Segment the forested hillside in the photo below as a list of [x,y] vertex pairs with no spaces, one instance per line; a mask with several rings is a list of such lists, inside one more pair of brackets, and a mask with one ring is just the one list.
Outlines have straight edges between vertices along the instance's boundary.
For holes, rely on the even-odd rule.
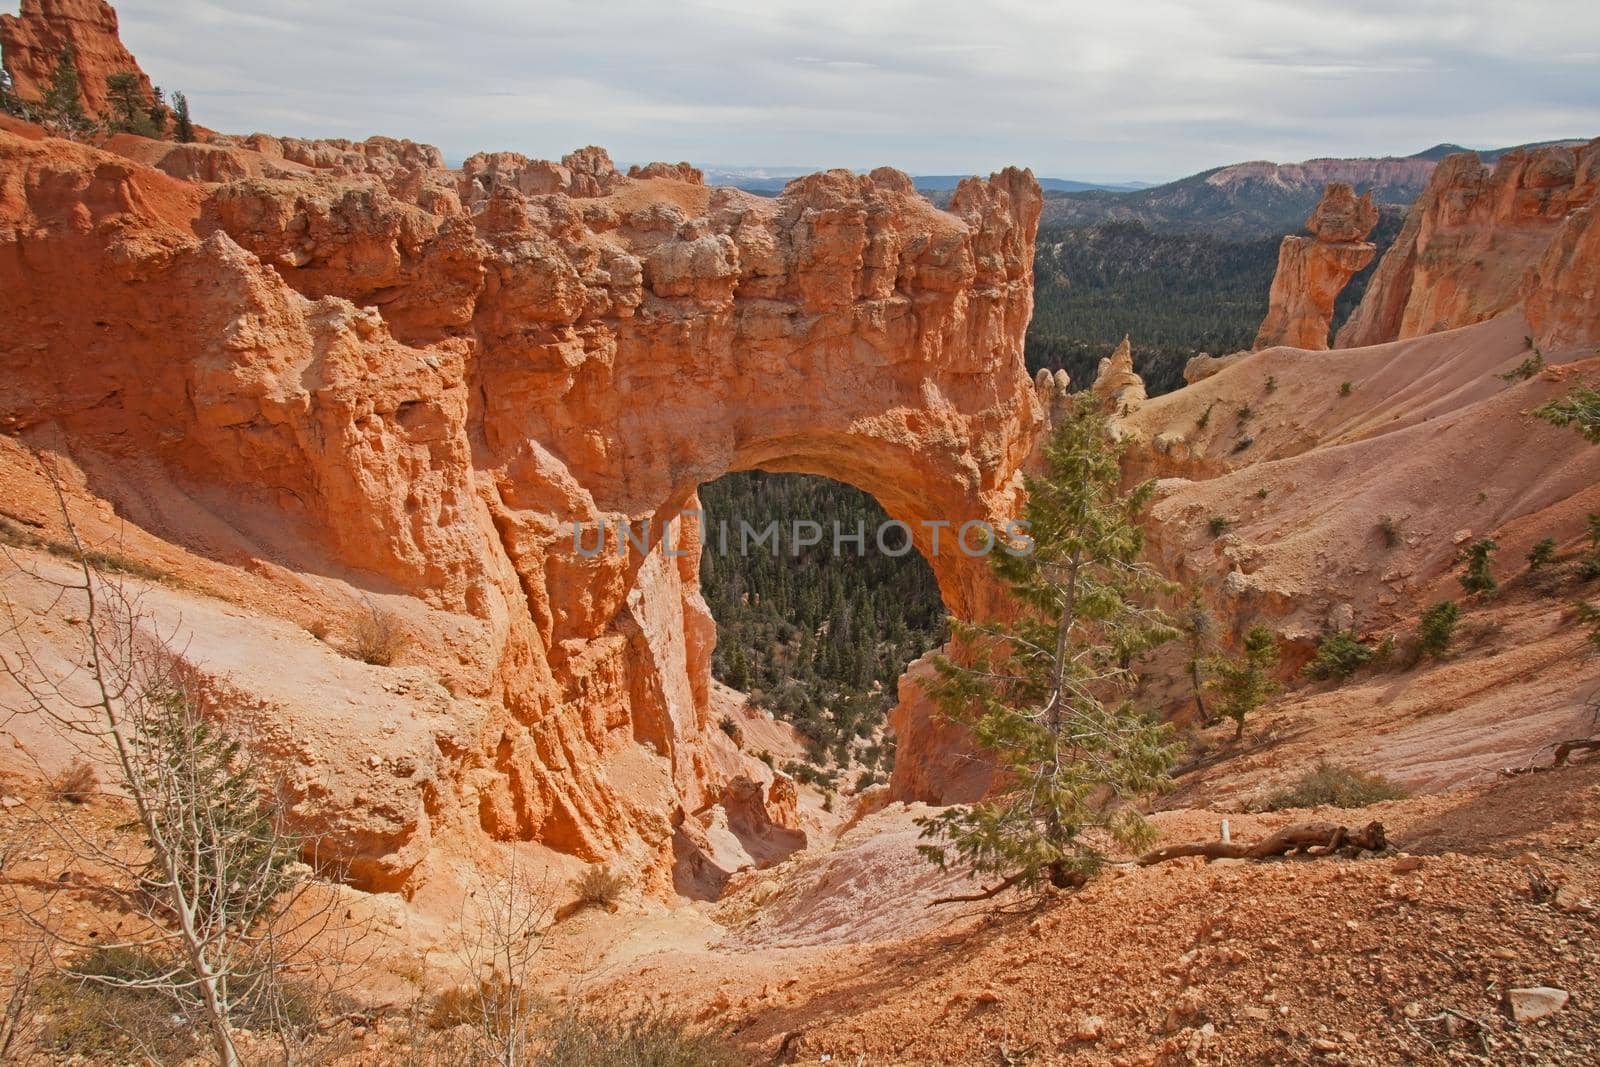
[[[1035,310],[1027,336],[1026,359],[1030,374],[1042,367],[1068,370],[1075,390],[1090,386],[1099,363],[1126,334],[1131,338],[1135,364],[1152,397],[1181,387],[1184,363],[1202,351],[1218,356],[1250,347],[1266,310],[1281,237],[1231,240],[1207,234],[1156,234],[1140,222],[1124,221],[1084,227],[1049,225],[1041,227],[1036,246]],[[1401,209],[1384,208],[1371,239],[1379,246],[1373,264],[1353,278],[1336,305],[1335,327],[1355,308],[1376,264],[1404,222]]]
[[[883,753],[874,735],[895,699],[895,683],[907,663],[945,639],[944,609],[929,564],[914,550],[895,558],[878,553],[874,532],[888,518],[873,498],[850,486],[820,477],[745,471],[728,475],[700,489],[708,533],[701,563],[702,589],[718,625],[718,645],[713,657],[713,674],[796,726],[812,742],[813,762],[881,766]],[[775,521],[784,533],[777,556],[767,547],[740,554],[739,522],[758,530]],[[789,534],[794,522],[819,522],[825,531],[821,544],[794,553]],[[832,532],[835,521],[847,536],[863,525],[867,533],[862,554],[850,541],[835,555]],[[724,519],[729,523],[728,551],[721,551],[716,533]],[[886,539],[898,546],[898,534]]]

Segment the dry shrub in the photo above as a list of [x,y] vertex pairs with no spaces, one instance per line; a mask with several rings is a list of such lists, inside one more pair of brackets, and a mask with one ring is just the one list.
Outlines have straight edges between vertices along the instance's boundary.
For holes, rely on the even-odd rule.
[[581,876],[573,881],[572,887],[582,905],[610,910],[615,910],[627,885],[626,881],[621,875],[615,874],[606,866],[596,866],[590,868]]
[[1401,799],[1408,795],[1406,790],[1380,775],[1365,772],[1323,760],[1289,787],[1271,793],[1261,802],[1254,806],[1255,810],[1273,811],[1289,808],[1310,808],[1324,805],[1349,809],[1363,807],[1386,800]]
[[739,1056],[719,1034],[695,1029],[685,1022],[663,1015],[640,1015],[620,1020],[571,1012],[551,1021],[539,1036],[539,1050],[531,1059],[539,1067],[729,1067],[749,1060]]
[[366,663],[381,666],[391,666],[407,643],[407,637],[397,616],[368,603],[368,610],[358,618],[352,632],[350,655]]
[[84,804],[99,791],[99,783],[98,774],[92,765],[82,759],[76,759],[63,772],[51,781],[50,792],[52,799],[73,804]]
[[531,997],[525,989],[514,990],[503,977],[497,975],[491,978],[480,979],[477,983],[447,989],[436,997],[427,1016],[427,1025],[433,1030],[445,1030],[464,1025],[478,1027],[486,1020],[501,1018],[527,1018],[532,1006]]
[[69,1060],[78,1057],[80,1062],[179,1062],[192,1055],[204,1040],[181,1016],[181,1006],[168,990],[110,985],[104,982],[135,983],[150,981],[168,969],[161,960],[140,949],[119,946],[92,950],[70,962],[61,974],[45,980],[38,993],[48,1017],[40,1036],[44,1048]]

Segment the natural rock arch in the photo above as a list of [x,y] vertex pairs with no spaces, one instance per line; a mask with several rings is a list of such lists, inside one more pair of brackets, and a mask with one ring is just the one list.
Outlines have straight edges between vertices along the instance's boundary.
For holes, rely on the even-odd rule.
[[[953,611],[981,612],[991,594],[983,561],[932,548],[924,520],[1005,522],[1045,414],[1022,362],[1040,192],[1026,170],[966,181],[939,211],[899,171],[827,172],[794,181],[776,200],[697,184],[692,168],[657,169],[671,177],[624,178],[598,148],[549,164],[502,153],[447,172],[428,148],[395,141],[223,143],[230,165],[197,168],[182,149],[124,138],[114,147],[173,172],[266,175],[219,184],[177,182],[154,169],[77,146],[0,134],[0,280],[13,303],[4,371],[18,385],[0,411],[11,433],[70,444],[99,493],[133,515],[163,516],[165,537],[223,558],[235,550],[171,520],[170,497],[202,502],[237,535],[237,551],[274,560],[290,575],[328,575],[361,590],[413,597],[417,656],[438,664],[459,729],[420,740],[401,784],[352,770],[350,787],[307,786],[301,812],[366,885],[403,886],[440,843],[476,836],[537,841],[593,860],[625,850],[662,855],[673,819],[716,800],[726,778],[705,703],[713,629],[699,596],[695,553],[587,557],[573,549],[572,523],[671,521],[699,484],[750,467],[824,475],[860,487],[914,529]],[[135,467],[162,472],[130,494],[120,476]],[[388,816],[379,825],[351,799],[378,795]]]

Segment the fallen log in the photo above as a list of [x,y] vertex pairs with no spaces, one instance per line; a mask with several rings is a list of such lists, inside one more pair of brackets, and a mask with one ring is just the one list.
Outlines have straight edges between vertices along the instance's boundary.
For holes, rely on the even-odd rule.
[[1231,841],[1215,841],[1169,845],[1148,852],[1136,861],[1138,866],[1148,866],[1184,857],[1199,856],[1209,861],[1219,859],[1239,859],[1258,860],[1287,855],[1329,856],[1339,854],[1354,857],[1365,851],[1382,851],[1388,847],[1384,829],[1381,823],[1375,821],[1357,830],[1329,822],[1300,823],[1281,829],[1254,845]]
[[1553,755],[1552,763],[1547,766],[1530,766],[1504,769],[1499,772],[1502,777],[1514,777],[1523,775],[1550,771],[1566,766],[1570,757],[1575,753],[1600,750],[1600,738],[1583,738],[1563,741],[1557,745]]

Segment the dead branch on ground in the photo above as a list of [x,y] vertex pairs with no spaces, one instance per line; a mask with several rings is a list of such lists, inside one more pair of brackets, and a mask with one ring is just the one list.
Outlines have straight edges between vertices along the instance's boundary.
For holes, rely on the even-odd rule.
[[1259,860],[1295,854],[1318,857],[1344,855],[1352,858],[1364,851],[1380,852],[1388,847],[1383,825],[1375,821],[1357,830],[1329,822],[1299,823],[1282,829],[1253,845],[1223,840],[1165,846],[1146,853],[1136,861],[1138,866],[1148,866],[1184,857],[1199,856],[1206,860],[1233,859]]

